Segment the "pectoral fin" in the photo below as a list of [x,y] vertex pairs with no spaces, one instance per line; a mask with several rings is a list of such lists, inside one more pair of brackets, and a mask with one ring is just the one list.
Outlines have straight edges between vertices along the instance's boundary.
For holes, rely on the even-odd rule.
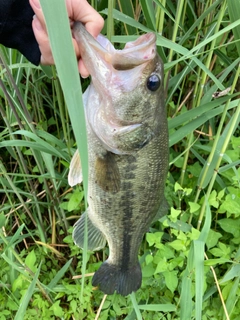
[[86,211],[76,223],[75,222],[73,233],[73,240],[76,245],[83,249],[84,245],[84,235],[85,223],[87,219],[87,238],[88,250],[92,251],[96,251],[101,249],[105,247],[106,243],[106,239],[102,232],[92,223],[88,216],[86,217],[87,212]]
[[111,192],[115,193],[119,191],[120,187],[120,178],[119,169],[115,159],[116,155],[110,152],[108,152],[102,157],[98,157],[95,163],[96,177],[96,182],[104,191]]
[[73,156],[73,157],[70,164],[70,168],[68,176],[68,182],[71,187],[75,186],[77,184],[81,183],[83,180],[81,162],[80,157],[78,149],[77,149]]

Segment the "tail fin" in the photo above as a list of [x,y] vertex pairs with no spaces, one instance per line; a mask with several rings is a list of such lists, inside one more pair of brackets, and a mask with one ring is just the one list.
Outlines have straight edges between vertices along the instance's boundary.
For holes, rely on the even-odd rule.
[[141,286],[142,276],[141,268],[139,262],[131,268],[122,269],[118,266],[112,264],[107,261],[105,261],[94,275],[92,281],[92,286],[99,286],[99,289],[106,294],[112,294],[116,291],[119,294],[125,296],[133,292],[138,290]]

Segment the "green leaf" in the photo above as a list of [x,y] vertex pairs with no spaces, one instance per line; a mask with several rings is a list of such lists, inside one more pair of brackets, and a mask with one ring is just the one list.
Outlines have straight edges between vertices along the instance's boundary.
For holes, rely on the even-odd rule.
[[51,310],[53,311],[54,315],[54,316],[59,317],[63,317],[64,315],[64,313],[62,307],[60,305],[60,300],[56,300],[58,301],[54,302],[50,309]]
[[181,210],[173,208],[172,206],[171,209],[171,217],[174,219],[172,219],[175,223],[177,219],[177,217],[181,214]]
[[215,247],[218,242],[219,238],[223,237],[222,236],[222,234],[211,229],[210,228],[206,242],[206,244],[208,248],[209,249]]
[[79,206],[83,198],[84,194],[84,192],[76,189],[71,196],[68,203],[68,210],[69,212],[74,210],[78,208],[79,208]]
[[152,263],[151,263],[147,265],[142,268],[142,273],[143,277],[144,277],[148,278],[153,276],[155,272],[155,268],[153,267]]
[[177,288],[178,282],[178,278],[177,273],[179,272],[175,271],[167,271],[163,272],[163,275],[165,279],[166,285],[173,294],[176,288]]
[[223,219],[217,221],[219,222],[217,222],[223,230],[232,234],[233,234],[234,237],[238,238],[240,235],[240,219],[234,219],[227,218]]
[[168,245],[175,249],[177,251],[186,251],[186,247],[184,242],[180,240],[175,240],[170,243]]
[[226,212],[230,215],[235,215],[235,217],[238,217],[240,214],[240,198],[233,194],[228,194],[225,199],[224,201],[221,205],[219,209],[220,214],[221,213],[225,213]]
[[198,203],[192,202],[189,201],[188,203],[190,207],[190,213],[193,213],[199,210],[200,209],[200,205]]
[[35,264],[36,262],[36,257],[35,252],[33,249],[27,256],[25,260],[25,263],[32,272],[35,272],[36,268]]

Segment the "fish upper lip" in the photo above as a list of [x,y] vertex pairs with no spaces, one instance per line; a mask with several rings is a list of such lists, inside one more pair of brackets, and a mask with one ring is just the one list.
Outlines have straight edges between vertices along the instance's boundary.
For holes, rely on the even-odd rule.
[[[156,37],[155,33],[148,33],[141,36],[136,40],[126,44],[123,50],[116,50],[109,42],[107,49],[101,44],[103,38],[105,38],[101,35],[97,38],[98,42],[90,33],[89,34],[81,22],[75,22],[73,28],[73,35],[77,42],[79,47],[80,53],[84,63],[88,69],[89,73],[92,74],[93,72],[89,62],[90,59],[93,65],[96,63],[96,58],[101,59],[105,64],[114,69],[119,70],[127,70],[153,59],[156,54]],[[95,68],[96,66],[92,66]]]

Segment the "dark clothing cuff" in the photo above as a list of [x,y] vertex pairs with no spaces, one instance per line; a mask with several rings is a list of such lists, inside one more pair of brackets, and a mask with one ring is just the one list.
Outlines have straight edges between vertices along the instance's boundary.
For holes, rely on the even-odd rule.
[[39,47],[34,35],[32,28],[32,21],[34,13],[29,3],[29,0],[0,0],[0,43],[7,47],[13,48],[19,51],[31,62],[37,66],[40,62],[40,57],[41,55]]

